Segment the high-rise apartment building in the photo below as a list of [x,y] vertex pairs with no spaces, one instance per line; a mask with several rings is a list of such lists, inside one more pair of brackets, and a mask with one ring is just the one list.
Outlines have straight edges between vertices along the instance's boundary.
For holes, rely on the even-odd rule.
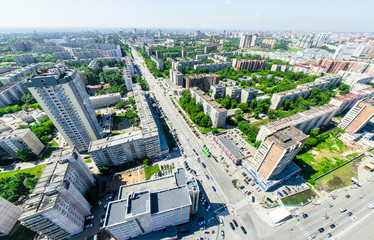
[[362,129],[374,115],[374,100],[369,98],[365,98],[357,102],[349,111],[344,117],[339,124],[338,127],[342,128],[347,131],[354,133],[355,133]]
[[186,88],[188,89],[194,87],[198,87],[203,90],[206,91],[207,91],[210,89],[211,85],[214,85],[218,83],[218,81],[219,75],[213,74],[200,74],[202,75],[197,75],[187,76],[186,79]]
[[10,234],[14,231],[16,227],[18,222],[18,218],[19,218],[22,212],[22,208],[13,204],[5,199],[1,197],[0,198],[0,237],[2,237]]
[[263,40],[261,44],[261,48],[266,49],[273,49],[275,45],[276,41],[275,39],[263,39]]
[[240,39],[239,48],[248,48],[253,47],[255,46],[258,35],[256,34],[242,34]]
[[233,61],[234,67],[236,71],[245,70],[251,71],[252,70],[258,70],[262,69],[264,70],[266,65],[266,61],[264,60],[254,60],[236,59],[236,61]]
[[79,76],[77,71],[73,69],[68,69],[64,66],[60,65],[44,73],[29,78],[25,84],[29,90],[43,109],[67,142],[69,146],[74,147],[80,152],[87,150],[90,142],[101,138],[102,134],[101,128],[97,120],[95,111],[86,91]]
[[45,236],[49,239],[65,239],[79,233],[84,229],[85,217],[91,213],[91,206],[84,197],[86,191],[95,184],[95,180],[78,153],[72,147],[61,151],[54,152],[45,167],[33,191],[29,196],[24,206],[24,210],[19,220],[21,224],[38,233]]
[[262,177],[267,180],[273,177],[282,172],[282,171],[293,159],[299,151],[309,136],[294,127],[290,126],[279,130],[272,134],[267,136],[261,144],[251,164]]
[[42,151],[44,147],[43,143],[39,140],[31,130],[27,128],[28,129],[19,129],[12,131],[8,132],[4,132],[0,134],[0,159],[15,159],[19,158],[16,155],[18,150],[23,149],[28,150],[35,154],[35,155],[39,155]]

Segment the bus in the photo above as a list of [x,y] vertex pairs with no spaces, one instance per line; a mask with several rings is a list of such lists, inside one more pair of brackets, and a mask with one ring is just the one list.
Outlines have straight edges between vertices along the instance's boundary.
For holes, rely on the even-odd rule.
[[208,157],[210,157],[210,153],[204,148],[202,148],[203,153]]

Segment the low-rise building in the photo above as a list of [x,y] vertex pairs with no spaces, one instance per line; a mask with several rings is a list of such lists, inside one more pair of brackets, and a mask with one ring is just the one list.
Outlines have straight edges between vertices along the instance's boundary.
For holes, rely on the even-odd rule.
[[226,95],[227,95],[231,98],[229,99],[235,100],[240,103],[241,99],[242,88],[241,88],[237,86],[230,86],[232,87],[227,87],[226,90]]
[[170,80],[175,84],[179,86],[183,86],[185,85],[184,83],[183,74],[177,70],[173,69],[170,69]]
[[14,232],[16,228],[18,225],[18,219],[20,216],[22,212],[22,208],[13,204],[0,196],[0,217],[1,215],[0,222],[0,237],[3,237],[9,235]]
[[22,55],[16,55],[12,56],[13,60],[18,64],[23,63],[34,63],[34,56],[31,54],[24,54]]
[[216,72],[222,70],[231,65],[230,62],[221,62],[217,63],[201,64],[194,65],[194,69],[197,71],[199,71],[201,69],[208,69],[210,73],[211,72]]
[[243,103],[249,103],[256,98],[259,92],[260,91],[254,88],[245,88],[241,90],[241,98],[240,102]]
[[25,79],[22,79],[15,81],[4,86],[0,87],[0,107],[4,107],[16,104],[20,102],[23,95],[26,94],[26,88],[24,84],[26,81]]
[[25,203],[23,212],[19,220],[21,224],[45,237],[58,240],[68,238],[80,232],[84,229],[85,219],[91,212],[91,207],[88,201],[84,198],[85,193],[90,187],[95,185],[95,180],[80,156],[74,149],[69,148],[61,151],[54,152],[45,167],[33,191],[29,196]]
[[339,124],[338,127],[350,132],[355,133],[362,129],[369,121],[374,115],[374,100],[369,98],[365,98],[363,99],[358,101],[349,111],[343,118]]
[[170,226],[180,225],[191,221],[192,215],[197,212],[199,200],[199,189],[196,179],[189,180],[184,169],[180,168],[174,171],[172,175],[143,182],[121,186],[119,193],[118,201],[109,202],[104,223],[104,227],[115,240],[124,240],[160,230]]
[[116,104],[121,101],[121,94],[119,93],[112,93],[110,94],[100,95],[92,97],[89,97],[91,101],[94,108],[97,109],[115,105]]
[[198,88],[194,87],[190,89],[191,95],[195,98],[197,103],[202,103],[204,113],[210,116],[213,126],[218,128],[224,126],[226,122],[227,110],[211,98]]
[[339,71],[338,74],[342,76],[342,79],[343,83],[344,83],[351,86],[351,87],[355,87],[353,86],[358,83],[365,84],[369,84],[374,78],[374,76],[373,76],[366,74],[362,74],[354,72],[343,71]]
[[70,60],[72,58],[71,54],[67,51],[63,51],[61,52],[57,52],[53,53],[53,56],[57,59],[66,60]]
[[218,133],[213,136],[213,139],[218,145],[227,155],[234,164],[240,164],[242,160],[247,159],[250,155],[246,153],[247,148],[241,148],[239,142],[244,141],[240,136],[236,137],[239,134],[235,133],[234,134],[229,131],[223,131],[225,132]]
[[218,45],[212,45],[208,46],[205,46],[204,51],[205,54],[207,54],[213,51],[218,50],[219,45],[218,47]]
[[17,159],[17,151],[21,149],[29,150],[36,155],[39,155],[43,151],[44,147],[43,143],[40,141],[30,129],[18,129],[8,132],[4,132],[0,134],[0,146],[1,158],[6,159]]
[[102,68],[103,72],[109,71],[113,71],[119,73],[119,71],[118,67],[113,67],[105,66]]

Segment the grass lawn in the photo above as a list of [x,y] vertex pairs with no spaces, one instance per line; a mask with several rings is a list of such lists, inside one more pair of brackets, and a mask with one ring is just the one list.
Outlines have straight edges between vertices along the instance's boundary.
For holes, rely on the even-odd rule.
[[153,166],[148,166],[144,168],[145,176],[146,180],[149,180],[153,174],[154,175],[156,173],[170,169],[174,169],[176,167],[170,167],[167,169],[160,170],[159,166],[157,165]]
[[23,169],[14,171],[4,172],[0,173],[0,178],[3,178],[10,177],[18,173],[25,173],[23,172],[29,173],[36,176],[38,178],[41,174],[45,166],[44,163],[43,165],[39,165],[33,168]]
[[49,148],[46,150],[41,158],[42,159],[46,159],[50,157],[53,151],[57,150],[58,148],[57,149],[58,143],[55,141],[53,141]]
[[315,187],[320,191],[325,191],[330,192],[337,189],[351,185],[352,185],[351,178],[352,177],[358,177],[357,171],[357,167],[361,161],[357,160],[342,167],[338,169],[315,181],[316,182]]
[[208,128],[197,126],[199,127],[197,127],[199,131],[203,134],[210,132],[211,132],[212,128]]
[[34,232],[22,225],[19,225],[17,230],[10,236],[5,239],[10,240],[33,240],[35,236],[36,233]]
[[92,161],[93,160],[89,158],[89,159],[84,160],[86,164],[87,163],[91,163]]
[[354,153],[348,154],[349,148],[339,139],[333,136],[327,138],[311,150],[307,152],[303,152],[297,155],[294,161],[301,169],[301,174],[306,180],[313,179],[327,172],[332,169],[341,165],[357,156],[359,153]]
[[283,198],[280,200],[286,205],[301,205],[301,203],[305,203],[309,201],[307,200],[310,199],[316,195],[314,191],[310,189],[303,192],[295,194],[294,195]]

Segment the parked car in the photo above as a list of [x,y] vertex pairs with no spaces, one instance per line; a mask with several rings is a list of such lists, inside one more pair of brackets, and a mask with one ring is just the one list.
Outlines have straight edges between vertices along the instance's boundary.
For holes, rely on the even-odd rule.
[[213,185],[212,188],[215,193],[216,191],[216,189]]
[[242,226],[240,227],[244,234],[248,234],[247,233],[246,229]]
[[225,237],[224,231],[222,229],[221,231],[221,238],[224,239]]
[[235,228],[232,222],[230,222],[230,227],[233,229],[231,230],[235,230]]
[[94,216],[92,215],[90,215],[86,217],[86,220],[89,220],[94,218]]
[[236,228],[237,226],[238,228],[238,225],[236,221],[237,220],[233,220],[233,222]]

